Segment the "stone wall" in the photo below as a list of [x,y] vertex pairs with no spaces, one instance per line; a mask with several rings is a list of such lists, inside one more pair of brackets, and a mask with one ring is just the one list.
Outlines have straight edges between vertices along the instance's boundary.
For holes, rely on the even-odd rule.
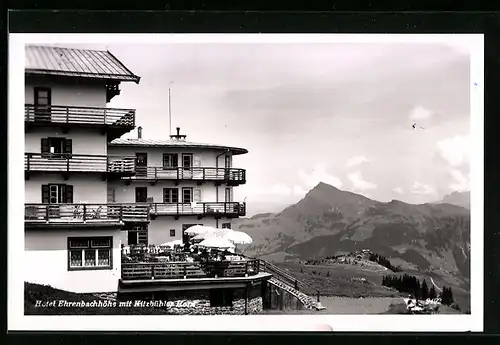
[[[214,307],[210,306],[210,290],[172,291],[167,291],[152,293],[128,294],[119,296],[118,299],[123,302],[127,301],[131,301],[132,305],[136,303],[151,303],[156,304],[153,308],[163,309],[165,314],[180,315],[245,315],[245,288],[233,289],[233,297],[232,306]],[[261,294],[261,285],[260,284],[248,288],[248,295],[247,314],[254,314],[262,312],[263,308],[263,300]]]

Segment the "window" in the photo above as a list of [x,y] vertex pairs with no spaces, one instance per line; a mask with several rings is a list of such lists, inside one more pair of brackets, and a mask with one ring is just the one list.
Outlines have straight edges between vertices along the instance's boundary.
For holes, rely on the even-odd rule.
[[34,90],[34,100],[35,106],[47,106],[51,105],[51,90],[50,88],[42,87],[35,87]]
[[92,238],[68,238],[68,255],[69,259],[68,266],[68,270],[99,269],[112,269],[112,237],[94,237]]
[[178,167],[178,155],[176,154],[163,154],[163,169],[176,168]]
[[232,307],[233,297],[233,290],[231,289],[214,289],[210,290],[210,306],[213,307]]
[[183,154],[182,157],[183,168],[186,170],[186,169],[190,169],[192,168],[192,164],[193,158],[192,154]]
[[222,223],[222,229],[231,229],[231,223]]
[[136,195],[135,200],[136,203],[143,203],[147,202],[148,197],[147,196],[147,187],[136,187],[135,190]]
[[72,140],[64,138],[42,138],[41,141],[41,152],[42,156],[46,157],[55,158],[69,158],[72,153]]
[[64,184],[51,184],[47,185],[42,185],[42,203],[46,204],[69,203],[73,203],[73,186]]
[[163,202],[166,203],[178,203],[179,201],[179,193],[177,188],[164,188],[163,191]]
[[189,203],[193,202],[193,197],[192,199],[193,193],[193,188],[189,188],[185,187],[186,188],[182,188],[182,202],[185,203]]
[[170,237],[175,237],[175,229],[170,229]]

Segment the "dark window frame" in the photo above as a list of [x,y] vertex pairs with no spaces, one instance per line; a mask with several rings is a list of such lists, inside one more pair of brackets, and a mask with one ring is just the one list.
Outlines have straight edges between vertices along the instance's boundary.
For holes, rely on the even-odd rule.
[[[73,204],[74,196],[74,186],[69,184],[59,184],[49,183],[51,184],[41,185],[42,196],[41,200],[43,204],[53,205],[64,204]],[[50,191],[52,186],[56,186],[58,194],[58,203],[50,203]],[[44,197],[44,188],[48,192],[47,198]]]
[[[182,153],[182,166],[184,170],[191,170],[193,167],[193,154],[191,153]],[[185,157],[189,157],[190,159],[190,165],[189,167],[185,166]]]
[[[72,140],[64,137],[48,137],[46,138],[41,138],[41,153],[42,157],[46,158],[55,159],[62,159],[71,158],[72,154],[73,145],[72,144]],[[51,152],[51,148],[59,148],[60,152]]]
[[[166,153],[165,152],[162,156],[162,166],[163,170],[173,169],[178,168],[178,154]],[[169,164],[165,164],[166,162],[166,158],[168,157],[169,159]]]
[[[167,187],[169,188],[163,188],[163,203],[179,203],[179,188],[173,188]],[[176,198],[173,197],[176,196]]]
[[[192,203],[194,199],[194,194],[193,187],[183,187],[182,190],[182,203]],[[186,191],[189,190],[190,192],[190,201],[185,201],[185,196],[184,192]]]
[[[67,267],[68,271],[86,271],[109,270],[113,269],[113,236],[94,236],[92,237],[67,237]],[[96,266],[84,266],[85,258],[85,250],[95,251],[95,256]],[[82,266],[71,266],[71,251],[81,251]],[[109,265],[103,266],[98,266],[99,254],[100,251],[105,251],[109,252]],[[71,247],[72,241],[88,241],[88,246]],[[97,241],[100,240],[109,240],[109,245],[104,246],[100,246],[92,243],[93,241]]]
[[232,225],[232,223],[230,222],[224,222],[226,223],[222,223],[221,226],[222,229],[231,229]]
[[[136,186],[134,190],[135,194],[135,203],[147,203],[148,195],[148,187],[140,186]],[[146,191],[145,196],[145,200],[143,201],[137,201],[137,190],[140,189],[141,189]]]
[[170,229],[170,237],[175,237],[176,229]]

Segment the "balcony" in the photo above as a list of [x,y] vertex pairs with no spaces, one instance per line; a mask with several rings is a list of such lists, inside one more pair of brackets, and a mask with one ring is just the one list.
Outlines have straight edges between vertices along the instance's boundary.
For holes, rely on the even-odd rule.
[[70,154],[55,154],[25,153],[25,171],[27,179],[31,172],[56,172],[67,173],[71,172],[88,173],[105,173],[120,176],[130,176],[135,174],[135,157],[131,156],[116,156],[94,155]]
[[259,260],[255,259],[238,261],[216,261],[194,262],[146,262],[122,263],[122,268],[121,277],[122,281],[145,280],[190,279],[203,278],[226,278],[245,277],[257,275],[260,270]]
[[62,127],[64,131],[68,131],[70,127],[80,126],[103,128],[108,135],[108,140],[110,141],[119,137],[135,128],[135,109],[129,109],[106,108],[96,107],[83,107],[55,105],[47,106],[36,106],[32,104],[25,104],[25,124],[27,129],[31,126],[35,125],[42,126],[55,126]]
[[135,176],[127,177],[123,179],[130,180],[136,180],[156,182],[159,180],[166,180],[181,181],[186,180],[195,181],[200,184],[206,181],[211,181],[223,183],[234,186],[246,183],[246,172],[244,169],[224,168],[200,167],[187,168],[179,167],[171,168],[157,167],[153,167],[137,167]]
[[70,226],[100,227],[105,226],[123,226],[125,222],[149,222],[149,207],[144,205],[126,204],[25,204],[25,225],[28,227],[64,226],[66,228]]
[[241,216],[245,216],[246,212],[246,204],[237,202],[202,202],[200,203],[154,203],[150,204],[150,212],[152,216],[174,216],[177,220],[179,216],[197,216],[200,218],[207,216],[236,218]]

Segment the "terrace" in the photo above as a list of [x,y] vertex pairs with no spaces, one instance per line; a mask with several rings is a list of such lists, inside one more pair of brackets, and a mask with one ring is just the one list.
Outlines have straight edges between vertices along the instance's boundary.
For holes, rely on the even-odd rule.
[[201,282],[204,280],[210,281],[216,278],[237,278],[257,276],[260,272],[260,262],[256,259],[250,259],[238,254],[212,249],[208,250],[204,249],[196,249],[192,251],[183,250],[179,245],[173,248],[157,246],[134,246],[122,248],[122,271],[121,276],[122,283],[133,282],[139,282],[165,280],[171,281],[195,279]]
[[219,217],[235,217],[245,216],[246,212],[246,204],[238,202],[202,202],[198,203],[151,203],[151,214],[153,217],[160,216],[172,216],[177,217],[183,215],[192,215],[200,217],[208,216]]
[[83,172],[88,173],[92,172],[99,173],[105,173],[120,176],[129,176],[135,174],[135,157],[131,156],[116,156],[73,154],[63,153],[65,154],[41,153],[25,153],[25,171],[27,179],[31,172],[59,172],[63,173],[74,172]]
[[153,184],[159,180],[172,180],[177,182],[184,180],[196,181],[199,185],[206,181],[213,181],[217,183],[224,183],[230,186],[234,186],[246,183],[246,173],[245,169],[227,168],[199,167],[188,168],[180,167],[167,168],[165,167],[157,167],[150,166],[138,168],[134,176],[123,178],[129,181],[132,180],[151,181]]
[[27,130],[32,126],[55,126],[62,127],[64,131],[69,131],[69,127],[96,127],[104,129],[108,136],[108,140],[110,141],[119,137],[135,128],[135,109],[123,109],[99,107],[83,107],[55,105],[41,105],[25,104],[25,124]]
[[70,225],[75,226],[95,227],[108,226],[122,226],[127,222],[149,222],[149,208],[143,205],[111,204],[25,204],[25,226],[34,228],[39,227],[53,226],[53,227]]

